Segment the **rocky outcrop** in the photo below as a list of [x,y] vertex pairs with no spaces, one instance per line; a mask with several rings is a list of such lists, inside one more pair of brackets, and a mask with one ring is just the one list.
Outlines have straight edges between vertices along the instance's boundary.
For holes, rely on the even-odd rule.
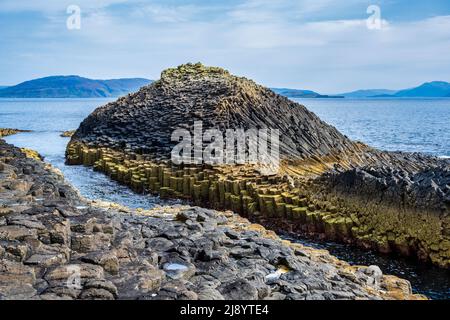
[[72,137],[75,132],[75,130],[67,130],[69,131],[64,131],[59,135],[62,137]]
[[31,132],[28,130],[13,129],[7,128],[0,128],[0,137],[5,137],[7,136],[16,134],[22,132]]
[[260,129],[264,128],[279,129],[282,134],[280,138],[280,147],[281,157],[292,160],[307,160],[312,163],[318,162],[327,162],[325,157],[332,159],[342,153],[352,153],[361,148],[360,144],[355,144],[332,127],[321,120],[306,108],[259,85],[250,80],[234,76],[224,69],[204,66],[200,64],[190,64],[162,71],[161,79],[133,94],[123,97],[96,110],[83,121],[74,135],[72,140],[83,141],[89,146],[98,146],[150,155],[157,159],[170,159],[172,147],[177,143],[170,141],[173,130],[181,128],[193,131],[194,121],[202,121],[204,129],[216,128],[223,132],[227,129]]
[[[450,267],[449,232],[449,162],[415,153],[383,152],[350,140],[302,106],[276,94],[247,79],[233,76],[223,69],[205,67],[200,64],[189,64],[164,71],[160,80],[132,94],[99,108],[84,120],[72,138],[67,150],[67,163],[90,165],[140,192],[149,191],[172,197],[183,197],[210,208],[229,209],[276,228],[282,228],[355,244],[384,252],[395,252],[446,267]],[[217,128],[223,132],[227,129],[248,129],[271,128],[280,130],[281,167],[278,175],[267,177],[258,173],[252,165],[211,167],[207,166],[175,166],[168,161],[174,143],[170,141],[173,130],[180,128],[192,131],[193,123],[202,120],[204,128]]]
[[38,160],[26,157],[20,150],[0,141],[0,299],[217,299],[417,299],[423,297],[411,294],[409,282],[394,277],[383,275],[378,267],[353,267],[329,255],[326,251],[313,249],[281,240],[273,233],[231,212],[221,212],[189,206],[163,207],[152,210],[131,210],[114,204],[86,201],[66,182],[58,171]]
[[[353,231],[354,235],[353,241],[363,247],[369,247],[385,253],[395,252],[405,256],[414,257],[421,261],[430,262],[443,267],[450,267],[450,161],[440,160],[417,155],[399,153],[391,155],[407,158],[399,163],[366,165],[355,169],[342,171],[336,170],[328,172],[309,185],[308,189],[314,194],[313,198],[335,203],[338,211],[345,212],[347,217],[357,217],[359,223]],[[414,156],[420,159],[413,163]],[[415,167],[408,166],[411,162]]]
[[450,184],[450,167],[447,160],[442,160],[434,166],[425,166],[418,170],[406,170],[403,168],[396,168],[392,166],[382,166],[376,167],[366,166],[342,172],[332,172],[320,177],[324,184],[328,184],[330,188],[343,193],[351,194],[353,190],[358,189],[359,194],[367,197],[373,195],[377,197],[387,205],[394,207],[402,208],[415,207],[419,209],[429,209],[437,211],[445,211],[447,205],[450,201],[450,195],[448,192]]

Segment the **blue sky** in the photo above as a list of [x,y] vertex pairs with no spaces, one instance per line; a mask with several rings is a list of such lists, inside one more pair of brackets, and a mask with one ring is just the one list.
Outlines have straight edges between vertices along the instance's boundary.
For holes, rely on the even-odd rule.
[[[184,63],[201,61],[205,64],[224,67],[236,74],[248,77],[268,86],[310,89],[325,93],[336,93],[363,88],[403,88],[434,80],[450,81],[450,0],[369,0],[295,0],[229,0],[225,1],[175,0],[44,0],[0,0],[0,85],[12,85],[29,79],[51,75],[76,74],[96,79],[126,77],[142,77],[157,79],[162,69]],[[66,29],[67,7],[73,4],[81,7],[81,30]],[[366,21],[369,16],[366,11],[369,5],[377,5],[381,10],[382,28],[377,30],[367,28]]]

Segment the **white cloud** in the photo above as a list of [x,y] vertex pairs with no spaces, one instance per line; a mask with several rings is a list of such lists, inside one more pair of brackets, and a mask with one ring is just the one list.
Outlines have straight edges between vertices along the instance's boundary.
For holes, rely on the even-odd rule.
[[[42,55],[39,59],[28,56],[29,50],[25,52],[23,69],[41,70],[42,75],[68,73],[79,73],[97,78],[125,76],[145,76],[155,78],[163,68],[191,61],[202,61],[207,64],[223,66],[238,74],[250,77],[267,85],[303,88],[317,90],[324,93],[333,93],[365,87],[379,87],[398,88],[416,85],[427,80],[450,80],[450,15],[409,22],[384,21],[382,30],[367,30],[365,18],[368,14],[363,10],[359,19],[312,21],[304,18],[326,10],[342,10],[342,2],[327,0],[301,0],[297,1],[275,0],[248,0],[237,6],[224,6],[215,7],[210,4],[171,5],[160,2],[142,2],[119,15],[104,8],[121,0],[98,1],[94,4],[83,0],[78,2],[91,8],[82,18],[82,30],[70,32],[65,29],[65,14],[60,15],[52,14],[53,19],[48,25],[32,31],[37,35],[33,44],[35,51]],[[0,6],[0,11],[5,10],[5,3],[14,6],[11,0],[3,0]],[[3,53],[5,62],[15,57]],[[16,67],[8,72],[16,77]],[[55,1],[50,1],[49,8],[54,8]],[[19,1],[15,1],[17,11],[20,7]],[[362,3],[352,0],[348,3]]]
[[132,15],[138,18],[149,18],[152,22],[161,23],[171,23],[186,22],[192,20],[199,11],[203,8],[193,5],[183,5],[177,6],[173,5],[151,4],[139,6],[133,9]]
[[39,0],[2,0],[0,3],[0,11],[7,12],[15,12],[30,11],[46,13],[53,13],[65,11],[69,5],[77,5],[81,8],[86,10],[99,9],[107,7],[113,4],[124,3],[127,1],[125,0]]
[[[308,20],[312,18],[316,15],[331,15],[342,11],[347,10],[356,4],[366,3],[368,1],[362,0],[348,0],[344,1],[326,0],[298,0],[294,1],[288,0],[246,0],[241,4],[230,10],[229,15],[235,22],[253,23],[280,22],[290,20]],[[363,15],[366,13],[362,11],[361,14]]]

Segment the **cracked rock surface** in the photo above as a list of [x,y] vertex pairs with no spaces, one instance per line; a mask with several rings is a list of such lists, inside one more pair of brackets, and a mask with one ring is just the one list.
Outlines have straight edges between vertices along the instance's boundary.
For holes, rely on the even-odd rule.
[[27,158],[20,150],[0,140],[0,299],[260,299],[412,299],[421,297],[411,294],[410,282],[382,274],[378,267],[352,267],[322,251],[283,241],[274,234],[230,212],[220,212],[191,206],[163,207],[148,211],[138,210],[134,211],[114,204],[84,200],[77,191],[65,182],[63,176],[50,166],[36,159]]

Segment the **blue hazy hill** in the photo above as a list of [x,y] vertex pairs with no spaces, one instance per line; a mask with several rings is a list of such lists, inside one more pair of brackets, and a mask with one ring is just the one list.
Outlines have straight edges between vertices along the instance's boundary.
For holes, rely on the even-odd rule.
[[[27,81],[14,86],[0,86],[0,97],[13,98],[88,98],[117,97],[136,91],[141,87],[149,84],[154,81],[142,78],[130,78],[106,80],[95,80],[73,75],[74,76],[53,76]],[[294,89],[286,88],[270,88],[276,93],[291,98],[387,98],[403,98],[412,97],[416,98],[425,97],[450,97],[450,83],[442,81],[434,81],[425,83],[417,87],[402,90],[376,89],[359,90],[335,95],[324,95],[311,90]]]
[[365,90],[360,90],[339,94],[347,98],[363,98],[381,96],[390,96],[394,95],[398,92],[397,91],[385,89],[369,89]]
[[442,81],[436,81],[430,82],[425,83],[420,86],[414,88],[402,90],[398,91],[395,95],[397,97],[450,97],[450,83]]
[[72,75],[70,76],[53,76],[27,81],[14,86],[7,87],[0,90],[0,97],[17,98],[85,98],[116,97],[136,91],[141,87],[151,83],[151,80],[141,78],[102,80],[95,80]]
[[401,90],[377,89],[372,89],[358,90],[350,92],[333,95],[323,95],[310,90],[303,90],[283,88],[272,88],[273,91],[281,95],[291,98],[335,98],[339,97],[352,98],[406,98],[410,97],[413,98],[429,98],[436,97],[434,98],[450,97],[450,83],[442,81],[434,81],[425,83],[417,87]]
[[329,98],[334,97],[332,98],[337,98],[337,96],[335,96],[323,95],[313,91],[309,90],[292,89],[286,88],[271,88],[271,90],[280,95],[290,98]]
[[409,98],[407,97],[416,98],[433,98],[450,97],[450,83],[442,81],[434,81],[425,83],[417,87],[407,89],[399,90],[377,89],[359,90],[351,92],[339,94],[347,98]]

